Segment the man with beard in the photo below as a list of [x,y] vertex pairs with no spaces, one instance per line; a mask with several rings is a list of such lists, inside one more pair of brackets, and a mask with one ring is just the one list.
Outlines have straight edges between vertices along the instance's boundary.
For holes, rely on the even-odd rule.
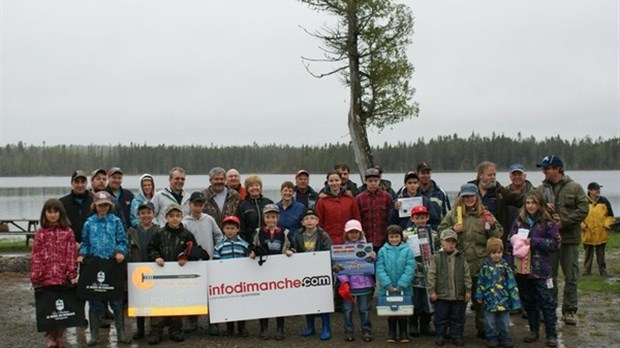
[[236,181],[239,182],[239,173],[234,169],[232,169],[227,172],[222,167],[215,167],[209,171],[209,178],[210,186],[206,189],[202,191],[205,201],[203,212],[213,217],[221,230],[223,229],[222,222],[225,217],[235,215],[239,202],[242,200],[239,193],[234,189],[225,184],[228,176],[231,172],[236,175]]
[[233,168],[230,168],[226,174],[226,179],[225,183],[226,187],[227,187],[234,190],[239,193],[240,199],[241,200],[245,199],[247,193],[246,193],[245,189],[241,184],[240,179],[240,175],[239,171]]

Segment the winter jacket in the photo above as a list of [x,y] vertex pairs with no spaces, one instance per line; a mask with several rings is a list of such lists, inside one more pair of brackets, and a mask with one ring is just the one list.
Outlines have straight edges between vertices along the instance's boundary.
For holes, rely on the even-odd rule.
[[366,190],[357,195],[356,202],[359,212],[364,232],[369,243],[372,243],[375,248],[381,247],[385,241],[385,231],[388,224],[389,214],[393,207],[393,199],[391,195],[385,191],[381,190],[377,190],[373,192]]
[[317,236],[315,244],[314,249],[308,250],[305,245],[304,241],[305,227],[302,227],[295,235],[294,239],[291,240],[291,250],[294,252],[301,252],[324,251],[331,251],[332,242],[331,238],[328,233],[319,227],[318,226],[315,232]]
[[134,194],[131,191],[123,189],[121,186],[118,191],[116,195],[108,185],[104,190],[110,193],[110,195],[116,199],[120,205],[123,216],[123,222],[126,229],[131,226],[131,204],[134,198]]
[[581,224],[582,233],[581,234],[583,244],[592,245],[599,245],[607,243],[608,239],[608,233],[611,226],[615,223],[615,219],[611,205],[607,198],[600,196],[598,197],[597,201],[593,201],[588,195],[589,207],[589,211],[587,217]]
[[128,258],[128,262],[149,262],[148,253],[148,244],[152,238],[155,232],[161,228],[158,225],[152,224],[150,228],[146,229],[139,223],[138,226],[129,228],[128,233],[129,254]]
[[263,225],[262,216],[262,210],[265,205],[270,204],[274,204],[272,200],[261,195],[255,199],[252,198],[248,195],[245,200],[241,201],[235,214],[240,219],[240,227],[239,236],[250,244],[252,243],[256,230]]
[[386,242],[378,253],[376,263],[376,277],[380,287],[380,293],[385,293],[391,287],[396,287],[403,291],[405,296],[413,296],[412,285],[416,266],[412,251],[407,244],[404,243],[394,246]]
[[264,227],[259,228],[257,232],[254,236],[253,243],[254,246],[259,246],[266,250],[268,255],[282,254],[291,249],[291,244],[289,238],[289,230],[276,227],[274,233],[271,233],[267,227],[263,226]]
[[60,200],[66,211],[71,224],[71,228],[73,231],[76,242],[81,243],[82,239],[82,233],[83,225],[87,218],[93,213],[91,207],[93,199],[89,192],[79,195],[72,191],[72,192],[67,195],[60,198]]
[[[511,225],[505,225],[508,213],[508,206],[513,206],[519,208],[523,205],[524,193],[514,193],[510,191],[497,182],[496,187],[491,189],[488,189],[484,197],[479,194],[482,203],[485,208],[494,215],[495,219],[499,222],[502,228],[502,231],[509,229]],[[476,185],[478,188],[479,184],[479,180],[475,180],[468,182]],[[506,233],[499,237],[506,244]]]
[[[476,277],[481,267],[488,255],[486,247],[487,240],[492,237],[501,238],[503,231],[502,226],[494,219],[493,228],[488,231],[484,229],[484,225],[483,218],[472,212],[463,212],[463,229],[461,233],[458,233],[458,242],[457,246],[460,251],[463,252],[469,265],[470,273],[472,277]],[[451,210],[438,227],[438,231],[442,231],[448,228],[452,228],[457,222],[456,207]]]
[[[138,214],[138,207],[142,202],[149,201],[144,194],[142,187],[142,181],[146,178],[150,178],[153,183],[153,190],[155,190],[154,181],[153,177],[149,174],[145,174],[140,177],[138,187],[139,187],[137,195],[136,193],[132,201],[131,200],[130,213],[130,222],[131,226],[137,227],[140,222]],[[158,221],[154,221],[155,223]]]
[[521,307],[518,288],[514,276],[508,263],[503,259],[497,264],[490,260],[490,257],[481,268],[477,282],[477,289],[475,292],[475,300],[485,300],[486,312],[493,312],[510,311],[518,309]]
[[181,224],[176,230],[167,224],[155,232],[147,247],[149,260],[154,262],[157,258],[161,258],[165,261],[178,261],[182,254],[190,261],[201,260],[209,260],[209,255],[196,241],[194,235]]
[[284,229],[288,229],[290,238],[293,238],[295,233],[301,228],[301,220],[302,216],[306,210],[303,204],[296,202],[294,198],[291,203],[285,209],[281,200],[275,204],[279,207],[279,213],[278,226]]
[[[164,226],[166,224],[165,211],[168,206],[174,203],[180,204],[179,203],[173,195],[169,187],[159,191],[153,196],[152,202],[154,206],[154,211],[157,222],[160,226]],[[189,213],[189,202],[190,194],[187,194],[184,190],[181,193],[182,198],[180,203],[183,210],[183,216],[188,215]]]
[[436,294],[439,300],[464,300],[466,294],[471,294],[472,281],[468,264],[463,253],[459,250],[455,250],[452,254],[448,254],[443,249],[434,255],[430,265],[427,277],[429,294]]
[[[348,281],[350,286],[351,291],[355,290],[370,289],[374,289],[375,285],[374,278],[372,275],[359,274],[353,275],[348,275],[342,274],[337,276],[338,280],[342,284]],[[361,239],[356,242],[346,241],[345,244],[350,244],[365,243],[367,242]],[[358,262],[366,262],[365,260]]]
[[104,218],[95,214],[89,217],[84,224],[82,234],[82,243],[79,250],[79,255],[84,256],[93,256],[104,259],[108,259],[114,257],[117,252],[127,256],[128,251],[127,246],[127,238],[123,224],[120,218],[113,214],[107,214]]
[[340,244],[344,243],[343,236],[344,227],[347,221],[354,219],[361,221],[361,218],[355,198],[345,194],[345,190],[341,190],[339,194],[335,196],[330,193],[327,197],[320,198],[316,205],[315,209],[319,216],[319,226],[329,234],[333,244]]
[[439,187],[434,180],[431,180],[431,188],[427,191],[423,190],[422,185],[418,189],[418,194],[419,194],[427,198],[441,211],[440,220],[444,218],[451,209],[449,198],[444,190]]
[[[508,231],[517,218],[520,210],[520,208],[523,204],[523,201],[518,206],[510,204],[507,205],[505,214],[505,219],[502,225],[504,227],[504,231]],[[535,188],[529,180],[525,180],[524,185],[520,192],[524,195],[531,191]],[[506,188],[508,191],[513,192],[513,184],[509,184]]]
[[565,175],[559,182],[554,184],[546,180],[542,181],[544,183],[535,189],[541,192],[546,198],[548,203],[555,203],[555,212],[559,213],[561,225],[560,232],[562,244],[579,244],[581,241],[581,222],[587,217],[589,209],[588,200],[583,188],[569,177]]
[[298,202],[304,205],[305,209],[314,208],[319,198],[319,196],[313,188],[309,186],[306,191],[302,193],[296,185],[294,188],[294,199]]
[[[529,230],[530,248],[530,253],[531,277],[542,279],[546,279],[552,276],[551,265],[551,255],[558,250],[560,243],[560,235],[557,224],[552,221],[546,221],[540,220],[536,221],[532,219],[531,224],[518,219],[513,225],[509,233],[508,240],[512,238],[513,235],[517,234],[519,229],[525,229]],[[513,248],[512,243],[506,243],[506,249],[507,261],[514,266]]]
[[217,194],[211,186],[202,191],[205,198],[205,204],[202,212],[210,215],[216,222],[220,230],[223,230],[222,222],[225,216],[234,216],[242,199],[237,191],[226,187],[227,193],[224,201],[223,210],[220,210],[214,198]]
[[221,260],[229,259],[248,257],[250,253],[250,248],[249,244],[244,240],[238,236],[231,239],[225,236],[224,235],[224,239],[216,245],[215,245],[214,249],[213,260]]
[[[442,215],[440,206],[432,203],[428,198],[418,193],[414,197],[422,197],[422,205],[426,207],[429,212],[429,223],[435,231],[441,220]],[[398,224],[403,230],[407,227],[411,221],[411,217],[409,216],[401,218],[399,216],[399,210],[392,207],[391,212],[390,210],[389,224]],[[400,198],[408,198],[413,197],[409,195],[406,189],[401,191],[397,195],[397,197],[394,202],[395,202]]]
[[39,227],[35,233],[32,249],[30,279],[34,287],[69,284],[71,280],[77,277],[77,259],[76,244],[74,234],[71,228],[63,228],[57,226],[44,228]]

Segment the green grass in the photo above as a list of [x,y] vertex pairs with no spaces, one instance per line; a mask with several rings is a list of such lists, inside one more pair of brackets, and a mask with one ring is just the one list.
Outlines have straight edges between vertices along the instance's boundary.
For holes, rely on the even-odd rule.
[[25,236],[23,240],[5,239],[0,239],[0,251],[30,251],[33,242],[32,238],[30,241],[29,246],[25,246]]
[[620,249],[620,232],[610,232],[609,235],[609,239],[607,244],[606,249]]
[[578,285],[579,290],[585,292],[604,292],[611,293],[620,294],[620,283],[609,283],[605,282],[606,277],[604,277],[597,275],[590,275],[588,276],[582,276],[579,278]]

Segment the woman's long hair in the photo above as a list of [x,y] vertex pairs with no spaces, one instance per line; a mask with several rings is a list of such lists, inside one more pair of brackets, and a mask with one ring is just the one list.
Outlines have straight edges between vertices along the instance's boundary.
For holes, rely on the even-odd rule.
[[[473,212],[475,216],[481,216],[485,211],[483,204],[482,206],[481,198],[477,195],[475,195],[476,199],[475,205],[474,205],[473,209],[469,210],[467,208],[464,202],[463,196],[459,195],[456,200],[454,207],[461,206],[462,211],[465,215],[466,212],[469,213]],[[456,215],[456,213],[457,209],[455,207],[453,210]]]
[[550,214],[546,208],[546,201],[542,193],[533,190],[527,193],[523,201],[523,205],[519,212],[519,217],[520,221],[525,222],[527,221],[527,217],[529,214],[526,208],[526,200],[530,199],[538,205],[538,210],[535,216],[531,216],[537,221],[542,220],[547,221],[551,221],[553,220]]

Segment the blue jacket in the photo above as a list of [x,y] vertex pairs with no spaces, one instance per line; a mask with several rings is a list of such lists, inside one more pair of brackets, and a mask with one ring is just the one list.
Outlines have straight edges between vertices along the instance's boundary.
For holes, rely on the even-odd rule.
[[477,282],[477,288],[475,296],[475,300],[484,300],[486,304],[486,311],[491,312],[509,311],[517,309],[521,307],[518,288],[513,274],[507,262],[503,258],[497,265],[488,257],[480,271]]
[[127,255],[127,246],[128,242],[123,223],[120,218],[113,214],[107,214],[104,218],[97,215],[90,216],[85,222],[82,231],[82,243],[79,250],[79,255],[86,256],[95,256],[104,259],[112,258],[118,252]]
[[387,242],[379,250],[376,262],[376,278],[380,285],[380,290],[383,294],[392,286],[401,289],[406,296],[413,296],[412,283],[414,276],[416,266],[412,251],[407,244],[402,243],[397,246],[393,246]]
[[287,229],[289,232],[289,239],[294,239],[296,233],[301,227],[301,220],[302,216],[305,211],[304,205],[300,203],[293,199],[290,205],[285,209],[284,208],[281,200],[276,203],[279,208],[279,213],[278,226],[285,230]]

